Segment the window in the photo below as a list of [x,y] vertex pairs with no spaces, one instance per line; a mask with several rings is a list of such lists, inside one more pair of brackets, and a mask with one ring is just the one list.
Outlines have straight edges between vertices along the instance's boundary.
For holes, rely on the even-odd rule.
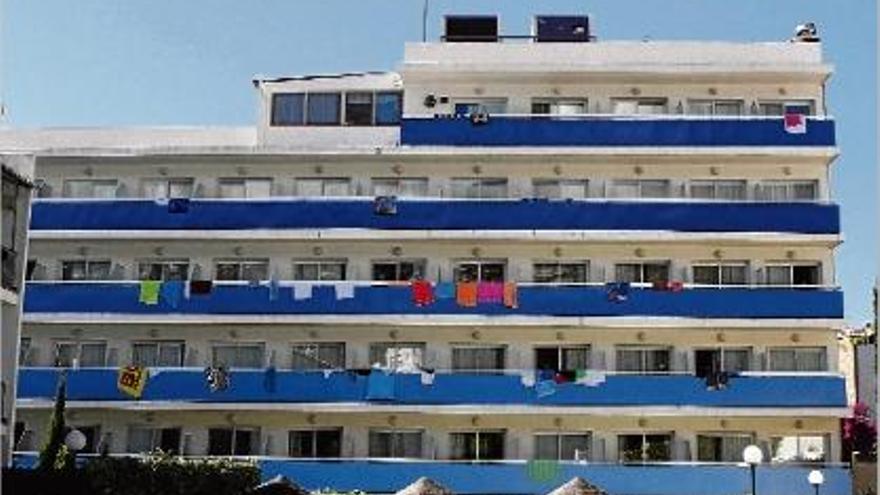
[[508,196],[508,182],[506,178],[452,178],[450,182],[451,190],[451,196],[454,198],[470,198],[487,199],[504,198]]
[[736,262],[732,263],[703,263],[692,265],[693,277],[694,284],[717,286],[746,285],[747,281],[748,266],[746,262]]
[[77,453],[88,454],[99,453],[100,443],[101,438],[100,435],[100,426],[96,425],[91,425],[85,426],[77,425],[75,426],[71,425],[71,427],[77,429],[85,436],[86,440],[84,448]]
[[542,369],[560,371],[572,371],[590,369],[590,346],[586,345],[579,345],[577,346],[541,347],[535,348],[535,369]]
[[671,349],[667,347],[619,347],[617,350],[617,370],[621,372],[638,373],[646,374],[651,373],[665,373],[670,371]]
[[775,264],[767,264],[765,268],[766,274],[766,282],[768,285],[781,286],[817,286],[821,284],[820,277],[820,267],[818,263],[811,263]]
[[350,92],[345,94],[345,124],[351,126],[369,126],[373,124],[373,93],[369,92]]
[[794,372],[818,372],[827,371],[827,365],[826,348],[822,347],[789,347],[785,348],[774,348],[769,350],[769,371]]
[[133,426],[129,428],[127,453],[147,453],[159,450],[165,453],[176,455],[180,453],[181,437],[181,428],[159,428],[143,426]]
[[32,342],[30,337],[21,337],[20,339],[18,360],[19,366],[28,366],[32,365],[31,360],[31,355],[30,351]]
[[738,180],[696,180],[691,182],[689,186],[691,198],[732,201],[740,201],[746,199],[746,181]]
[[749,445],[754,444],[754,435],[749,433],[726,433],[722,434],[701,434],[697,435],[697,460],[701,462],[742,462],[743,450]]
[[419,366],[423,364],[423,357],[425,353],[426,344],[422,342],[378,342],[370,344],[369,353],[369,361],[371,365],[395,369],[402,367]]
[[115,198],[117,193],[118,183],[117,179],[72,179],[64,181],[63,190],[64,197],[73,198]]
[[289,432],[289,456],[295,458],[341,458],[342,428],[328,428],[326,429],[300,430],[294,430]]
[[159,281],[180,280],[187,280],[189,275],[189,262],[185,260],[156,260],[152,261],[140,261],[138,267],[139,280],[155,280]]
[[609,197],[616,198],[665,198],[670,197],[670,185],[668,180],[613,180],[610,184]]
[[142,181],[143,196],[146,198],[152,198],[156,199],[163,198],[188,198],[193,196],[194,188],[194,180],[191,178],[149,178]]
[[425,270],[426,260],[420,259],[418,260],[402,260],[374,261],[372,264],[372,280],[377,281],[408,281],[420,276],[424,276]]
[[647,115],[659,115],[667,113],[667,104],[665,99],[650,98],[646,99],[621,98],[612,100],[613,113],[617,114],[628,115],[640,114]]
[[340,105],[341,97],[339,93],[309,93],[307,99],[307,114],[306,123],[310,125],[327,126],[340,124]]
[[399,125],[402,114],[402,93],[393,91],[391,92],[378,92],[376,95],[375,124],[378,126],[388,126]]
[[77,342],[67,341],[56,342],[55,351],[55,367],[71,367],[75,365],[82,367],[104,367],[106,364],[106,342],[100,341],[81,341]]
[[111,273],[111,261],[107,260],[77,260],[75,261],[62,261],[62,280],[68,281],[87,280],[109,280]]
[[533,179],[534,196],[540,198],[563,199],[582,199],[588,197],[588,180],[566,179],[559,180],[555,179]]
[[771,438],[771,462],[824,462],[827,460],[828,442],[828,437],[824,435],[804,435],[800,436],[789,436],[775,437]]
[[646,283],[663,282],[669,280],[669,262],[648,262],[646,263],[620,263],[615,265],[615,282]]
[[787,108],[796,108],[800,111],[804,112],[808,115],[815,115],[814,101],[810,100],[804,100],[796,101],[759,101],[758,106],[759,114],[766,116],[783,116]]
[[257,430],[248,428],[236,428],[210,428],[208,431],[208,450],[207,455],[222,456],[234,455],[239,456],[253,455],[257,453],[257,447],[259,435]]
[[505,279],[505,263],[501,261],[460,261],[455,264],[454,269],[454,278],[456,282],[470,281],[477,282],[503,282]]
[[265,347],[264,343],[223,343],[221,344],[214,344],[212,348],[212,366],[217,367],[222,366],[226,368],[260,368],[264,367]]
[[269,259],[249,259],[247,260],[219,260],[215,261],[215,274],[214,279],[220,281],[259,281],[269,279]]
[[428,196],[428,178],[372,178],[372,195],[377,196],[423,197]]
[[505,431],[476,431],[474,432],[456,432],[450,434],[450,460],[500,460],[504,458],[504,453]]
[[688,103],[688,113],[695,115],[711,115],[738,116],[743,114],[744,104],[743,100],[690,100]]
[[756,190],[756,199],[766,201],[813,201],[818,199],[818,181],[764,181],[757,185]]
[[249,178],[245,179],[235,178],[221,178],[219,181],[219,197],[224,198],[266,198],[272,196],[272,179],[266,178]]
[[535,435],[534,440],[534,458],[541,460],[585,460],[589,459],[590,446],[590,433],[540,433]]
[[751,350],[748,348],[716,348],[714,349],[702,349],[694,351],[695,361],[695,373],[697,377],[703,378],[720,371],[737,373],[750,370]]
[[369,457],[374,458],[422,458],[423,431],[419,430],[395,430],[371,429],[369,433]]
[[468,346],[464,347],[452,347],[452,369],[455,371],[472,371],[503,370],[505,366],[505,347],[501,346]]
[[185,346],[183,341],[150,341],[146,342],[136,342],[132,344],[132,364],[136,366],[151,367],[178,367],[183,366],[184,354],[184,350]]
[[618,436],[618,459],[622,462],[634,462],[667,461],[671,460],[671,452],[672,434],[626,434]]
[[297,343],[292,345],[292,360],[291,369],[298,370],[333,369],[340,369],[345,368],[345,342],[328,342],[326,343]]
[[271,126],[296,126],[304,124],[305,112],[305,95],[301,93],[277,93],[272,95],[272,105]]
[[294,261],[294,280],[303,281],[338,281],[346,279],[346,261],[340,260],[324,260],[320,261]]
[[298,196],[307,197],[326,197],[349,196],[351,193],[350,179],[346,178],[296,178],[296,192]]
[[507,101],[504,99],[493,99],[485,99],[462,101],[456,101],[454,105],[454,114],[461,116],[479,113],[496,114],[505,114],[507,110]]
[[537,283],[585,283],[588,281],[589,263],[585,261],[581,262],[539,262],[533,264],[533,280]]
[[533,99],[531,106],[531,113],[535,115],[579,115],[587,113],[587,99]]

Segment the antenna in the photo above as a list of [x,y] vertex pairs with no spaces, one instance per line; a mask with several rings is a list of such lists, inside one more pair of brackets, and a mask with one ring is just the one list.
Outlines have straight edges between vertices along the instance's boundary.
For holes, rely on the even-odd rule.
[[422,21],[422,41],[423,43],[427,41],[427,20],[428,16],[429,0],[423,0]]

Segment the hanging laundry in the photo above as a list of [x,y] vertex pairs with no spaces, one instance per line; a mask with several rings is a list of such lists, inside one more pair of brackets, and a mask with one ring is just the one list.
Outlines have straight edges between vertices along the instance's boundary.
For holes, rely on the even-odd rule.
[[213,282],[210,280],[194,280],[189,282],[189,291],[190,295],[202,295],[211,294],[213,287]]
[[397,198],[394,196],[379,196],[374,199],[374,213],[377,215],[397,215]]
[[221,366],[222,367],[209,367],[205,368],[204,372],[206,383],[211,392],[216,392],[225,390],[229,387],[231,379],[225,368]]
[[130,397],[137,399],[141,398],[148,379],[148,369],[137,366],[128,366],[119,369],[117,383],[117,388],[122,392]]
[[421,368],[420,380],[421,384],[425,386],[433,385],[435,377],[435,373],[433,369],[425,368]]
[[654,281],[652,284],[652,289],[656,291],[664,291],[668,290],[669,286],[668,287],[668,282],[664,280],[657,280],[659,281]]
[[435,298],[439,300],[442,299],[451,299],[455,298],[456,292],[456,288],[454,283],[448,282],[437,282],[435,290]]
[[338,282],[334,285],[336,298],[337,300],[348,299],[353,299],[355,296],[355,284],[352,282],[340,281],[342,282]]
[[434,302],[434,291],[431,282],[426,280],[413,280],[411,283],[412,298],[415,305],[420,307],[429,305]]
[[576,384],[590,387],[595,387],[604,383],[606,379],[604,371],[600,370],[576,370],[575,382]]
[[676,280],[672,280],[667,283],[668,290],[672,292],[679,292],[683,291],[684,287],[684,283],[681,281]]
[[367,389],[366,400],[393,400],[395,397],[395,375],[380,369],[373,369],[369,375],[367,381]]
[[146,305],[158,305],[160,292],[162,281],[144,280],[140,282],[139,302]]
[[805,134],[807,131],[807,119],[805,114],[786,111],[784,115],[784,128],[787,133],[792,134]]
[[543,380],[536,382],[535,387],[536,394],[539,398],[548,396],[552,395],[556,393],[556,385],[555,381],[551,379],[552,380]]
[[625,302],[629,298],[630,284],[627,282],[614,282],[606,284],[606,291],[607,297],[610,302],[618,303]]
[[330,377],[334,371],[333,369],[323,369],[322,371],[324,379],[326,380],[330,378]]
[[520,381],[523,386],[529,388],[534,387],[536,383],[536,375],[534,370],[521,370],[520,375]]
[[186,213],[189,211],[190,203],[190,198],[171,198],[168,202],[168,212],[174,214]]
[[185,282],[178,280],[169,280],[162,283],[160,291],[161,299],[172,308],[177,309],[183,297]]
[[554,380],[557,384],[574,382],[576,378],[576,372],[567,370],[559,370],[554,376]]
[[518,285],[514,282],[505,282],[503,290],[503,305],[509,308],[513,309],[518,308]]
[[294,282],[292,292],[294,300],[300,300],[311,299],[314,285],[312,282]]
[[274,366],[270,366],[265,370],[263,384],[265,390],[270,393],[274,393],[277,388],[277,370]]
[[456,300],[459,306],[466,307],[476,307],[478,299],[477,290],[477,282],[459,282],[456,286]]
[[269,301],[276,301],[278,298],[280,290],[280,284],[278,279],[277,274],[273,273],[272,277],[270,278],[268,286],[269,288]]
[[502,303],[504,299],[504,284],[501,282],[479,282],[477,285],[477,302],[483,304]]

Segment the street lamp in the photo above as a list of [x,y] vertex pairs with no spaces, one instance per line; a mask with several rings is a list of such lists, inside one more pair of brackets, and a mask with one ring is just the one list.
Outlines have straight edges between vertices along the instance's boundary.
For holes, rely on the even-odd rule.
[[748,445],[743,451],[743,460],[750,466],[751,480],[751,495],[756,495],[756,468],[763,460],[763,452],[757,445]]
[[815,495],[819,495],[819,491],[820,487],[824,482],[824,477],[823,473],[819,470],[812,470],[808,475],[808,482],[813,486],[815,491]]
[[82,432],[77,429],[71,429],[64,438],[64,443],[67,448],[73,457],[74,461],[78,452],[85,448],[87,441],[86,437]]

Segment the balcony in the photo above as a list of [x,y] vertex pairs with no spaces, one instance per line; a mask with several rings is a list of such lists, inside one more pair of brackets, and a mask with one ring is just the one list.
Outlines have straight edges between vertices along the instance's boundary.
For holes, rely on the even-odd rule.
[[[439,299],[427,306],[415,306],[409,285],[372,282],[309,282],[310,297],[296,299],[294,282],[280,282],[274,287],[265,281],[259,287],[241,283],[216,283],[209,294],[161,297],[156,305],[139,303],[139,282],[28,282],[23,309],[27,315],[46,313],[121,315],[131,316],[160,315],[470,315],[517,316],[602,317],[638,316],[708,318],[827,318],[838,319],[843,317],[843,295],[839,289],[750,288],[686,288],[679,292],[656,290],[646,287],[632,288],[624,301],[612,300],[605,286],[598,285],[563,285],[521,284],[518,288],[518,307],[509,308],[500,303],[482,303],[474,307],[462,307],[453,299]],[[353,297],[337,298],[337,285],[353,284]]]
[[514,199],[506,200],[397,200],[395,214],[377,214],[373,199],[287,199],[260,200],[190,200],[177,207],[151,200],[40,200],[33,203],[31,232],[48,231],[115,231],[302,229],[367,229],[393,231],[436,230],[619,231],[732,232],[779,232],[805,234],[838,234],[840,230],[838,205],[810,203],[653,201],[561,200]]
[[522,146],[659,147],[736,147],[741,146],[796,147],[800,146],[821,147],[835,147],[835,128],[833,120],[822,118],[808,118],[806,132],[799,134],[786,132],[782,117],[737,117],[733,118],[669,116],[580,116],[557,118],[542,116],[490,115],[485,123],[474,123],[470,118],[456,117],[403,118],[401,125],[401,144],[409,146]]
[[[381,372],[342,370],[326,374],[322,372],[250,370],[231,370],[229,389],[210,392],[202,369],[153,368],[140,402],[177,401],[208,404],[244,403],[262,404],[275,403],[311,403],[382,404],[398,406],[482,406],[632,407],[637,409],[647,407],[755,408],[826,408],[831,415],[846,407],[845,384],[843,377],[826,374],[747,374],[731,377],[724,390],[708,390],[704,379],[688,375],[652,375],[610,374],[589,386],[571,382],[558,384],[550,394],[522,384],[521,372],[508,370],[507,374],[479,373],[435,373],[433,384],[423,385],[419,374],[390,374],[391,387],[376,388],[375,374],[386,376]],[[110,403],[131,400],[117,389],[117,369],[67,369],[67,400],[72,401],[104,401]],[[18,399],[53,400],[60,370],[52,368],[22,368],[19,373]]]

